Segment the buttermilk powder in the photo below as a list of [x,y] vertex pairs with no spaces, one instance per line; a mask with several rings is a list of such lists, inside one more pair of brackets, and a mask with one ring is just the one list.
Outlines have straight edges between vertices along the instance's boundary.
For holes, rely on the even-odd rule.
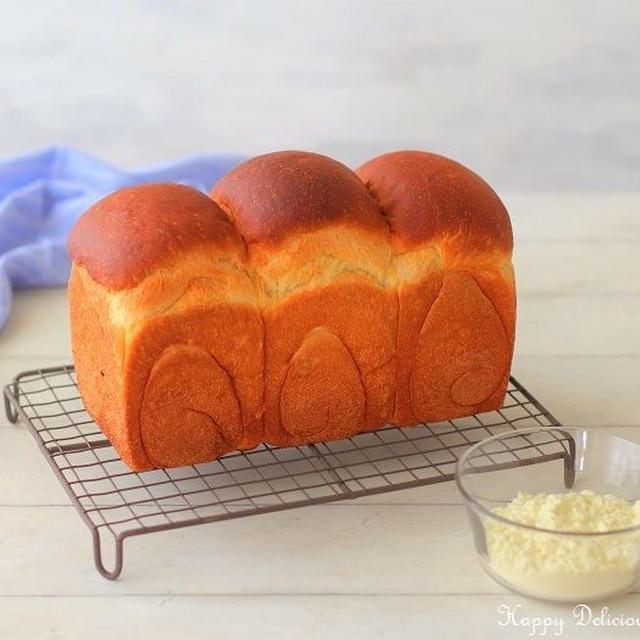
[[[490,572],[519,590],[535,597],[568,600],[591,600],[627,590],[635,582],[640,548],[640,532],[617,533],[603,536],[593,535],[581,536],[540,532],[496,521],[488,518],[485,523],[486,538]],[[495,513],[509,520],[526,525],[560,532],[599,533],[640,525],[640,500],[633,503],[612,495],[598,495],[588,490],[558,494],[530,494],[521,492],[506,506],[492,509]]]

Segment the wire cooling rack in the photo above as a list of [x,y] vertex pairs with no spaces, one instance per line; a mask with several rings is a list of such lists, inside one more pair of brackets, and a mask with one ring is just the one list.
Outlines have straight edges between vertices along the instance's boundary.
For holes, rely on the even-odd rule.
[[[7,419],[25,423],[92,535],[96,569],[107,579],[117,579],[123,568],[123,541],[128,537],[141,534],[437,483],[453,479],[457,459],[470,445],[489,436],[526,427],[559,425],[558,421],[512,377],[502,409],[459,419],[405,428],[387,427],[343,440],[289,448],[277,448],[264,445],[250,451],[232,453],[210,463],[137,473],[129,470],[85,410],[79,394],[72,365],[21,372],[4,390]],[[520,446],[512,446],[496,467],[516,466],[564,458],[566,471],[570,453],[563,438],[551,437],[546,441],[533,442],[525,437]],[[111,539],[111,549],[106,549],[106,539]],[[113,568],[106,568],[105,554]]]

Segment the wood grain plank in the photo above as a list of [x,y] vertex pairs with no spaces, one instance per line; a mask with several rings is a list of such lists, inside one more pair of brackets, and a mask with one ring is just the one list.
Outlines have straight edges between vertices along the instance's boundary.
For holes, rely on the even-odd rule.
[[465,508],[460,505],[361,505],[342,508],[325,505],[190,528],[125,541],[125,570],[120,581],[110,582],[100,577],[93,567],[88,532],[70,509],[60,507],[14,508],[0,507],[0,520],[3,524],[2,549],[0,556],[0,600],[7,595],[79,595],[89,592],[97,595],[148,594],[296,594],[404,593],[451,594],[503,593],[507,592],[484,573],[476,558]]
[[581,297],[565,295],[561,297],[519,298],[516,334],[516,354],[520,356],[623,356],[640,355],[640,296],[614,298],[610,297]]
[[[524,243],[516,244],[514,252],[514,265],[518,298],[531,296],[542,297],[574,296],[595,297],[610,297],[640,294],[640,241],[622,242],[602,241],[596,244],[591,243],[563,241],[542,246],[536,243]],[[603,304],[615,304],[615,301],[603,301]]]
[[66,288],[53,288],[49,289],[29,289],[15,292],[12,311],[7,324],[0,332],[0,358],[32,356],[48,357],[57,357],[66,362],[70,361],[71,355],[69,336],[69,325],[66,292]]
[[541,192],[539,193],[503,193],[501,196],[511,216],[517,246],[521,242],[540,244],[542,252],[550,243],[581,242],[597,246],[606,241],[625,243],[640,241],[640,193],[577,193]]
[[[133,596],[17,597],[0,599],[0,637],[30,640],[85,640],[90,629],[91,639],[111,640],[115,637],[144,637],[174,640],[224,639],[246,637],[250,624],[260,625],[253,633],[266,640],[346,638],[369,640],[373,638],[419,640],[436,637],[445,640],[528,638],[531,626],[502,626],[506,619],[504,606],[516,607],[519,623],[525,617],[553,617],[563,621],[547,629],[546,637],[553,637],[556,629],[562,629],[560,637],[579,640],[600,640],[609,634],[623,640],[637,637],[638,627],[605,628],[592,625],[581,627],[576,625],[571,605],[544,603],[522,598],[515,594],[461,596],[421,594],[409,595],[306,595],[284,596],[244,595],[227,596],[207,595],[182,596],[168,595]],[[637,617],[640,606],[640,595],[634,594],[592,607],[597,616],[605,603],[613,615]]]
[[243,593],[454,593],[503,592],[501,588],[485,575],[476,559],[463,506],[363,505],[341,508],[325,505],[190,528],[125,541],[125,573],[119,582],[109,582],[100,577],[93,567],[89,533],[73,511],[65,507],[0,507],[2,530],[2,552],[0,556],[0,595],[64,594],[94,594]]
[[604,357],[600,358],[573,356],[562,357],[519,357],[515,360],[513,372],[520,382],[532,391],[561,423],[570,426],[640,425],[640,407],[637,400],[640,377],[640,360],[636,357]]

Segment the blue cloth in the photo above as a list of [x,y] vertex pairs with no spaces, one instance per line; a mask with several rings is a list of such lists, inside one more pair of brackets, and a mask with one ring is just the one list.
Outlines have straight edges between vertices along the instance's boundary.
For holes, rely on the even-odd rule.
[[77,217],[93,203],[113,190],[137,183],[167,181],[181,182],[207,192],[218,178],[243,159],[232,154],[198,155],[130,171],[124,171],[79,151],[62,147],[55,147],[33,153],[0,161],[0,329],[4,326],[10,312],[13,288],[37,286],[55,286],[65,284],[69,276],[70,264],[65,245],[67,234]]

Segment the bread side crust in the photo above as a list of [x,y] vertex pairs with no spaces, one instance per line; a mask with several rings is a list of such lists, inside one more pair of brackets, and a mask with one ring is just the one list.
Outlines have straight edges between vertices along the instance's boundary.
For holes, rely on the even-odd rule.
[[[242,191],[242,170],[233,172],[226,185],[214,187],[210,225],[206,197],[189,195],[192,214],[179,214],[176,223],[166,202],[176,203],[174,190],[159,212],[144,198],[144,219],[165,229],[158,247],[153,246],[153,235],[145,231],[143,262],[130,258],[115,267],[106,258],[123,256],[123,247],[105,252],[93,264],[89,245],[100,238],[101,211],[111,212],[107,201],[95,209],[70,248],[79,252],[69,283],[73,351],[79,387],[89,413],[103,429],[127,464],[136,470],[201,462],[263,442],[283,446],[347,437],[391,422],[400,426],[453,418],[500,407],[506,391],[515,335],[515,289],[511,259],[511,227],[505,209],[486,183],[453,161],[420,152],[402,152],[375,159],[358,170],[359,178],[339,163],[311,154],[296,157],[294,175],[304,177],[304,188],[296,191],[295,182],[287,183],[287,152],[252,166],[253,187]],[[261,205],[250,194],[265,189],[259,178],[273,169],[280,182],[262,218],[254,220],[252,211]],[[189,224],[189,215],[197,215],[198,227],[181,236],[180,225]],[[129,202],[121,199],[118,206],[134,216]],[[114,219],[109,217],[110,233],[117,235]],[[324,187],[336,184],[336,198]],[[236,228],[251,230],[242,238]],[[314,166],[322,177],[316,185]],[[277,202],[287,210],[278,214]]]

